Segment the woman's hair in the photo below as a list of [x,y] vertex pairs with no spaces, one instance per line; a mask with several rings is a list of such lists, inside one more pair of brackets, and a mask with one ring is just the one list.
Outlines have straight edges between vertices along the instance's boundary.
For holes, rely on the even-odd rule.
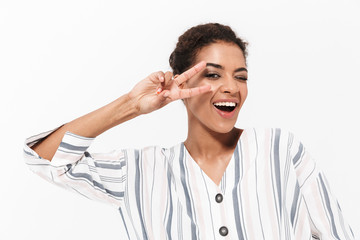
[[176,47],[169,57],[169,62],[172,69],[174,75],[182,73],[191,67],[195,63],[195,59],[200,49],[208,45],[221,41],[238,45],[242,51],[246,61],[247,53],[246,47],[249,44],[242,39],[236,36],[233,30],[228,26],[217,23],[209,23],[195,26],[189,29],[183,34],[178,38],[178,42],[176,45]]

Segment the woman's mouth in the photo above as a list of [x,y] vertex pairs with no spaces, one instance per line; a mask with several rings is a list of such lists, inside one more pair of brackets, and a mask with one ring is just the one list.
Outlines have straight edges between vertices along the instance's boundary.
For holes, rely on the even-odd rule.
[[213,104],[216,108],[222,111],[228,112],[232,112],[235,108],[237,104],[238,103],[232,102],[218,102]]
[[221,117],[226,118],[228,119],[233,117],[235,113],[235,110],[238,104],[238,103],[231,101],[219,101],[214,103],[213,104],[213,105],[216,111]]

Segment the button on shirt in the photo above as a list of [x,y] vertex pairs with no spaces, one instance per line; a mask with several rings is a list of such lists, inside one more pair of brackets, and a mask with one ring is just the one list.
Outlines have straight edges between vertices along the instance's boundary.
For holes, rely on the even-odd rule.
[[227,227],[224,226],[220,228],[219,231],[221,236],[227,236],[228,232],[228,231]]
[[215,197],[215,199],[217,203],[221,203],[223,199],[223,197],[221,193],[218,193]]
[[90,153],[86,151],[93,139],[83,137],[67,132],[64,137],[51,162],[41,158],[30,147],[52,131],[27,138],[24,148],[25,161],[33,171],[49,181],[92,199],[106,202],[118,207],[127,234],[122,239],[252,239],[309,239],[313,236],[322,239],[354,239],[351,229],[344,220],[339,205],[330,190],[323,173],[319,170],[301,142],[297,141],[292,134],[280,129],[244,129],[219,185],[215,184],[202,170],[192,158],[182,142],[170,148],[150,147],[140,149],[121,149],[106,153]]

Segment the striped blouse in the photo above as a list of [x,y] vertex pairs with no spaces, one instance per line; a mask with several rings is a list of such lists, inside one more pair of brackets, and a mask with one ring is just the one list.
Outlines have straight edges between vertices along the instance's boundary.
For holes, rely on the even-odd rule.
[[202,170],[192,158],[182,142],[170,148],[148,147],[141,149],[121,149],[106,153],[88,153],[87,149],[93,140],[67,132],[64,137],[51,162],[43,159],[29,147],[48,135],[51,131],[26,139],[24,150],[25,161],[32,171],[51,182],[94,200],[104,201],[118,207],[124,225],[125,235],[121,239],[206,239],[249,239],[253,240],[266,239],[354,239],[352,231],[343,218],[339,204],[330,191],[326,179],[302,144],[291,133],[278,129],[244,129],[219,185],[215,184]]

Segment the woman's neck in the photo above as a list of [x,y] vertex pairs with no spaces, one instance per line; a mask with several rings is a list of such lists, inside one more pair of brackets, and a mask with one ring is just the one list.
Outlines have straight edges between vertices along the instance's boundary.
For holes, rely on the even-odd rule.
[[242,132],[242,130],[234,127],[230,132],[226,133],[221,133],[215,132],[211,130],[205,126],[200,124],[195,125],[193,124],[189,124],[188,133],[188,137],[184,143],[186,147],[189,152],[194,158],[206,160],[207,159],[219,159],[219,157],[228,155],[233,153],[239,138]]

